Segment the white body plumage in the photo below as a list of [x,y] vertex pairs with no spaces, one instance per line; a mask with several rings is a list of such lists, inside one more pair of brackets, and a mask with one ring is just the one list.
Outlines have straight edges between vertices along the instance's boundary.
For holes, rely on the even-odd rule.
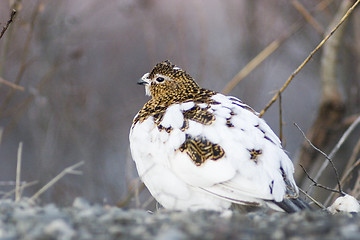
[[[186,210],[208,209],[220,211],[230,208],[231,203],[248,204],[264,204],[272,201],[281,202],[285,197],[289,187],[298,192],[293,176],[294,168],[292,162],[282,148],[278,138],[263,119],[259,118],[253,110],[235,97],[230,97],[218,93],[210,97],[215,104],[189,101],[171,104],[164,113],[161,123],[162,127],[172,130],[166,131],[159,129],[153,116],[149,116],[143,121],[134,122],[129,135],[131,151],[134,160],[140,177],[151,193],[160,204],[169,209]],[[224,155],[219,159],[215,160],[209,159],[198,167],[187,153],[178,149],[186,140],[187,136],[204,138],[215,144],[219,145],[224,151]],[[196,106],[215,116],[215,120],[205,125],[193,120],[189,119],[187,129],[182,128],[184,123],[184,113]],[[280,209],[273,205],[269,206]],[[253,155],[252,151],[258,154]]]

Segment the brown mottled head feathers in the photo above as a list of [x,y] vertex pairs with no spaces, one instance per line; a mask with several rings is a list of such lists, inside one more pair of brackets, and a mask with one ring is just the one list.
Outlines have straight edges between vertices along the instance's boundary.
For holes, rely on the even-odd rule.
[[[171,64],[168,60],[163,62],[159,63],[153,68],[148,77],[150,84],[150,92],[153,99],[161,98],[163,102],[164,101],[173,100],[171,101],[180,102],[187,98],[189,93],[197,92],[199,88],[197,84],[189,74],[180,68]],[[163,82],[156,81],[160,78],[164,78]]]
[[171,64],[171,62],[167,60],[157,64],[156,65],[152,70],[150,73],[149,78],[152,79],[158,74],[166,76],[173,80],[178,81],[182,81],[191,82],[191,84],[196,84],[194,85],[198,86],[197,84],[189,74],[185,71],[175,65]]
[[143,121],[148,117],[165,111],[168,106],[175,103],[180,103],[188,101],[193,101],[199,103],[210,103],[212,97],[216,92],[201,88],[198,85],[189,74],[180,68],[172,64],[168,61],[163,61],[165,62],[158,63],[147,76],[146,80],[152,99],[145,104],[134,120],[134,123],[138,121]]

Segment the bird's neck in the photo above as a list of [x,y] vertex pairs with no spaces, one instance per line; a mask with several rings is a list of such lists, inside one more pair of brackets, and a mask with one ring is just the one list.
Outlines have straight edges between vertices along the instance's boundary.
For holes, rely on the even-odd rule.
[[177,104],[185,102],[192,101],[198,103],[211,103],[211,97],[217,93],[203,88],[199,88],[194,91],[187,90],[180,94],[176,94],[176,96],[172,96],[171,98],[167,97],[163,97],[153,98],[147,102],[139,112],[135,118],[134,123],[138,122],[142,122],[151,116],[158,114],[164,113],[169,106],[173,104]]

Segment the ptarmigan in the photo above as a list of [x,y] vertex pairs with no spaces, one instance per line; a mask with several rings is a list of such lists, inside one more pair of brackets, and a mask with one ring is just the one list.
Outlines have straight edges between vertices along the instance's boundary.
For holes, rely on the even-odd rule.
[[236,97],[229,96],[199,87],[192,77],[178,66],[173,65],[167,60],[156,65],[151,72],[144,75],[138,83],[145,86],[146,94],[151,96],[151,100],[147,102],[134,118],[129,137],[132,156],[135,162],[140,177],[156,200],[167,209],[182,210],[191,210],[206,209],[220,211],[229,209],[232,204],[241,204],[257,206],[267,205],[274,209],[292,212],[307,208],[307,204],[298,197],[298,189],[293,177],[294,167],[291,161],[282,148],[280,141],[263,119],[259,118],[255,111]]

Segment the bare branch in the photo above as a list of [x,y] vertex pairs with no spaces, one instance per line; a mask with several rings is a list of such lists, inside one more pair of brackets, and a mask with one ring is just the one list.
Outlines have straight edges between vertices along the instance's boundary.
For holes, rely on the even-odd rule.
[[0,84],[3,84],[12,88],[16,90],[24,91],[25,90],[24,87],[18,85],[10,82],[0,77]]
[[[294,124],[299,130],[302,134],[303,136],[306,140],[314,149],[320,153],[330,162],[335,173],[338,186],[339,190],[340,193],[343,194],[342,188],[340,183],[339,176],[338,172],[331,158],[325,154],[325,153],[315,146],[312,143],[306,136],[304,132],[301,129],[295,122]],[[311,179],[305,170],[305,169],[300,163],[300,165],[303,169],[306,174],[311,181],[314,182],[318,180],[318,178],[315,178],[315,180]]]
[[358,155],[360,151],[360,139],[359,139],[354,148],[353,151],[352,155],[351,155],[349,160],[345,168],[344,173],[341,179],[341,183],[343,184],[348,181],[347,180],[351,174],[354,169],[360,164],[360,159],[356,160],[356,158]]
[[[28,56],[33,33],[34,33],[35,25],[39,15],[43,8],[43,3],[39,0],[36,6],[31,15],[30,26],[30,28],[27,34],[24,46],[22,52],[20,67],[15,80],[14,82],[15,84],[19,84],[24,74],[27,67],[28,67],[27,62],[27,60]],[[4,111],[5,108],[9,103],[15,93],[15,89],[11,89],[9,93],[8,93],[0,107],[0,112]]]
[[326,209],[326,207],[312,197],[305,191],[300,188],[299,189],[300,191],[313,202],[319,207],[323,209]]
[[[332,158],[337,152],[342,145],[351,133],[360,122],[360,115],[350,126],[345,132],[329,155],[329,158]],[[327,161],[324,161],[317,174],[314,179],[317,180],[318,180],[325,168],[327,167],[328,163]]]
[[313,186],[319,187],[329,191],[341,194],[343,197],[345,194],[345,193],[338,190],[332,189],[323,185],[318,183],[312,178],[310,176],[304,167],[300,164],[301,169],[302,168],[309,180],[313,182]]
[[324,44],[334,33],[343,23],[350,15],[358,4],[359,4],[360,0],[357,0],[349,9],[341,19],[339,22],[330,32],[316,47],[300,65],[290,76],[281,88],[273,97],[262,111],[260,112],[259,117],[261,117],[279,97],[279,94],[283,92],[291,82],[293,79],[300,71],[310,60],[313,56]]
[[9,20],[8,20],[6,24],[3,28],[0,34],[0,39],[1,39],[10,25],[12,23],[17,12],[15,9],[12,9]]

